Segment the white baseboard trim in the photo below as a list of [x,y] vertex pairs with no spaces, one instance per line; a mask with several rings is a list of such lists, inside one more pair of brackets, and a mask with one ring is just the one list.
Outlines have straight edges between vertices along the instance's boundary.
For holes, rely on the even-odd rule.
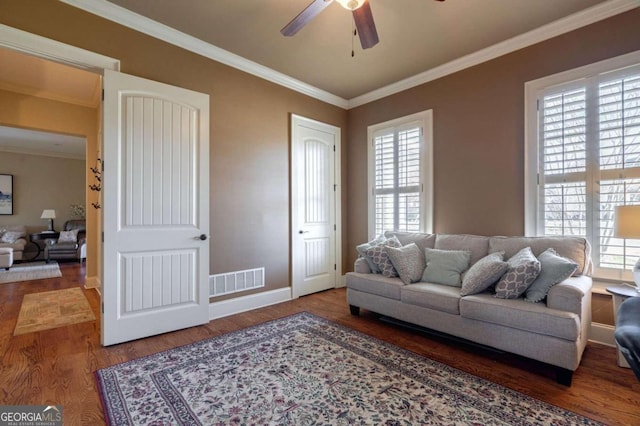
[[254,294],[222,301],[210,303],[209,308],[209,319],[212,320],[259,308],[268,306],[292,300],[291,286],[279,289],[273,290]]
[[346,275],[342,275],[339,281],[336,286],[336,288],[341,288],[346,287]]
[[101,287],[101,282],[99,277],[97,276],[93,276],[91,277],[86,277],[85,279],[85,283],[84,288],[87,289],[93,289],[95,288],[100,289]]
[[614,335],[615,331],[615,327],[607,324],[595,323],[594,321],[591,325],[589,336],[589,341],[600,344],[612,347],[615,347],[615,339]]

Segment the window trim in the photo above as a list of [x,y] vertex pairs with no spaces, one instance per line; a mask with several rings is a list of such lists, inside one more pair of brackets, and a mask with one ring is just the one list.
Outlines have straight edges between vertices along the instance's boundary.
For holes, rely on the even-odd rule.
[[421,182],[422,186],[421,201],[422,206],[424,206],[421,221],[421,232],[429,233],[433,233],[433,110],[426,110],[421,112],[417,113],[369,126],[367,129],[367,165],[368,175],[367,179],[368,221],[368,232],[369,238],[375,238],[375,198],[374,194],[375,186],[375,159],[374,138],[376,133],[390,127],[396,128],[401,127],[413,122],[420,122],[422,129],[423,146],[421,160]]
[[[541,235],[540,224],[541,206],[539,202],[539,160],[538,133],[539,129],[538,100],[544,92],[552,91],[557,85],[565,87],[573,83],[579,85],[587,79],[599,76],[617,75],[624,74],[624,68],[634,67],[640,64],[640,50],[630,53],[591,64],[531,81],[525,83],[524,146],[524,232],[525,236],[534,236]],[[619,280],[627,280],[631,278],[631,272],[627,270],[620,270],[618,274],[613,270],[597,274],[600,268],[596,268],[596,275],[601,278]],[[593,256],[597,254],[597,248],[594,243],[594,228],[592,220],[587,219],[587,237],[594,247]],[[593,201],[587,197],[587,211],[593,212]],[[587,194],[591,191],[587,186]],[[587,151],[594,148],[587,147]]]

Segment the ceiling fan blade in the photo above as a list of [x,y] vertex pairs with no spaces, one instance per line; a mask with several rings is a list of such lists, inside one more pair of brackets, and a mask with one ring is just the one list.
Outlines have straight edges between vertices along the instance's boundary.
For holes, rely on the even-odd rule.
[[369,3],[369,0],[365,0],[364,4],[359,8],[353,11],[353,15],[361,43],[363,49],[371,48],[377,44],[379,40],[373,17]]
[[303,27],[315,17],[330,4],[334,1],[332,0],[315,0],[299,14],[280,31],[284,36],[293,36]]

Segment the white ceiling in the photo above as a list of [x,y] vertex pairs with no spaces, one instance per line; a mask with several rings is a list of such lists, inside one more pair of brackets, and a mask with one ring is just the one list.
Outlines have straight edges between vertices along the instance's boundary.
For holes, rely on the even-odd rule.
[[[441,2],[430,0],[369,0],[381,42],[369,50],[361,50],[358,38],[352,38],[352,15],[335,1],[294,37],[284,37],[278,32],[312,0],[108,0],[114,4],[223,49],[345,99],[351,99],[482,50],[579,13],[583,14],[595,6],[613,8],[630,1],[578,0],[448,0]],[[355,56],[351,58],[352,42],[355,48]]]
[[[101,86],[100,77],[96,74],[32,56],[5,49],[0,49],[0,90],[4,90],[87,107],[97,107],[100,98]],[[80,159],[85,159],[85,139],[82,137],[38,131],[4,126],[0,126],[0,152],[6,152]]]

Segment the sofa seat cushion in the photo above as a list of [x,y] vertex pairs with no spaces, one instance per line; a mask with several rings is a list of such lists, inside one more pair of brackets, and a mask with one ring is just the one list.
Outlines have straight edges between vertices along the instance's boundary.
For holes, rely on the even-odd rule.
[[348,288],[396,300],[400,300],[400,290],[404,285],[400,279],[401,278],[391,278],[385,277],[379,274],[373,274],[351,273],[352,272],[346,274],[346,283]]
[[580,334],[580,319],[578,315],[573,313],[552,309],[543,304],[536,304],[527,302],[522,299],[498,299],[487,293],[463,297],[460,302],[460,315],[463,317],[527,331],[573,341],[577,340]]
[[461,312],[459,311],[460,293],[460,288],[456,287],[429,283],[418,283],[405,286],[400,289],[401,296],[400,300],[404,303],[423,307],[448,313],[457,315]]

